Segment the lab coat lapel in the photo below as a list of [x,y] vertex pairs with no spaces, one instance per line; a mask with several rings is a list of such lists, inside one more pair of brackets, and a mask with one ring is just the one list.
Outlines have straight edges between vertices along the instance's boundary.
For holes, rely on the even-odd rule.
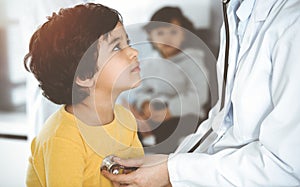
[[257,26],[255,25],[259,23],[255,23],[251,20],[249,20],[247,28],[245,31],[245,32],[242,43],[240,45],[240,49],[237,62],[237,67],[238,67],[240,62],[242,58],[248,50],[253,43],[256,37],[253,37],[257,34],[256,33]]
[[[243,41],[240,45],[240,49],[237,62],[237,69],[243,57],[247,52],[250,47],[251,46],[252,46],[256,38],[255,35],[257,35],[257,31],[259,27],[258,25],[263,23],[266,19],[270,11],[274,4],[275,4],[276,0],[269,0],[261,1],[257,0],[256,3],[256,4],[253,10],[254,10],[249,21],[246,29],[244,34]],[[260,8],[255,8],[258,7]]]
[[239,43],[238,45],[237,30],[237,23],[238,21],[236,15],[235,17],[235,12],[238,6],[238,1],[235,2],[237,3],[231,5],[228,9],[229,33],[230,31],[230,42],[229,53],[228,64],[227,81],[225,97],[224,113],[226,114],[227,113],[230,106],[231,98],[230,100],[231,95],[232,87],[233,89],[235,71],[236,67],[236,63],[238,51]]
[[[255,39],[256,31],[257,29],[256,22],[253,21],[253,11],[255,11],[255,3],[259,1],[247,0],[245,0],[241,6],[240,6],[238,11],[237,12],[237,16],[239,17],[241,24],[245,24],[245,22],[247,22],[247,26],[243,34],[241,33],[243,36],[242,42],[241,40],[239,44],[240,46],[240,48],[237,61],[237,68],[236,66],[237,69],[242,58],[245,54],[249,48],[253,43]],[[243,32],[243,30],[239,32]]]

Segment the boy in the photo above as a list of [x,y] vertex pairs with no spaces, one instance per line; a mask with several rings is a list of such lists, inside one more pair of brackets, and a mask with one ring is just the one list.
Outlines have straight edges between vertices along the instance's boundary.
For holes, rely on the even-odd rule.
[[144,155],[143,148],[136,134],[137,129],[136,122],[132,114],[121,106],[115,104],[115,100],[122,91],[135,87],[140,80],[139,65],[137,58],[138,52],[129,46],[128,37],[122,25],[122,20],[120,15],[117,11],[99,4],[88,3],[83,5],[78,5],[73,8],[61,9],[58,14],[53,14],[33,35],[30,42],[29,51],[24,60],[26,69],[35,75],[45,96],[54,103],[64,105],[49,118],[36,138],[32,142],[31,149],[32,155],[29,164],[26,182],[28,186],[113,186],[110,182],[100,174],[101,162],[105,156],[112,154],[122,157],[139,157]]

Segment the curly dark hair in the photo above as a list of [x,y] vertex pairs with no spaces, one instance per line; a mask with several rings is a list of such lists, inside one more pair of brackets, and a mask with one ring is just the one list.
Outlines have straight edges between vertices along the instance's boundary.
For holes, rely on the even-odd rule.
[[[80,102],[90,94],[78,85],[74,81],[77,76],[83,80],[93,77],[98,70],[97,64],[98,52],[98,47],[97,42],[101,35],[105,35],[114,29],[118,22],[122,22],[122,18],[119,12],[115,10],[100,4],[91,3],[77,5],[72,8],[61,9],[58,14],[54,13],[48,19],[31,37],[29,48],[29,52],[24,59],[24,63],[26,70],[32,72],[39,82],[39,86],[43,91],[43,95],[51,101],[57,104],[75,104]],[[78,69],[79,61],[81,67]]]

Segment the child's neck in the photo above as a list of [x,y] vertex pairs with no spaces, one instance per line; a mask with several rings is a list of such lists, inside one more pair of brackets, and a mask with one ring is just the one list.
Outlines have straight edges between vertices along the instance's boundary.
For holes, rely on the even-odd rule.
[[103,91],[105,92],[103,92],[99,91],[96,96],[93,97],[94,104],[96,111],[98,120],[100,121],[102,125],[104,125],[110,123],[114,120],[114,110],[115,102],[119,94],[115,94],[110,91],[110,92]]
[[[114,109],[116,97],[112,98],[111,96],[107,97],[98,95],[98,96],[93,99],[92,98],[94,97],[89,97],[80,103],[75,105],[72,105],[70,109],[73,114],[87,125],[95,126],[99,126],[104,125],[111,123],[114,119]],[[67,106],[67,111],[69,111]]]
[[96,113],[98,121],[103,125],[111,123],[114,119],[114,107],[115,103],[109,103],[101,102],[103,103],[98,103],[96,107]]

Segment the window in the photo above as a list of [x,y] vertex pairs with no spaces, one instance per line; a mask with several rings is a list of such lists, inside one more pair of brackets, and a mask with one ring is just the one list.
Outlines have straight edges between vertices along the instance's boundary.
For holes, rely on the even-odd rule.
[[22,32],[20,21],[22,14],[23,1],[13,0],[1,0],[0,3],[0,138],[9,138],[27,140],[27,130],[25,110],[26,85],[25,82],[26,73],[23,64],[23,58],[26,52]]
[[21,29],[20,19],[22,11],[18,10],[22,7],[19,1],[15,0],[6,0],[0,2],[0,15],[1,19],[0,32],[0,96],[0,111],[21,111],[25,112],[25,74],[25,70],[23,66],[23,59],[25,52],[25,48],[22,36]]

